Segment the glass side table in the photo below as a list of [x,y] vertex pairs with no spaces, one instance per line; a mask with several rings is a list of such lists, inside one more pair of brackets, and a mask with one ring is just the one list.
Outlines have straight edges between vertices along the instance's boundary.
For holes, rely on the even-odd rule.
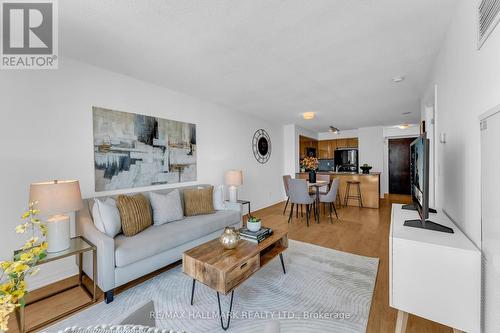
[[[243,206],[243,205],[247,204],[248,206],[248,216],[251,216],[251,210],[250,203],[251,205],[250,201],[246,200],[239,200],[239,199],[235,202],[237,203]],[[225,200],[225,202],[230,202],[229,200]]]
[[[79,270],[78,279],[78,284],[67,287],[61,290],[56,291],[28,303],[26,303],[24,307],[17,308],[16,313],[20,333],[35,331],[49,324],[92,304],[96,302],[97,288],[96,282],[97,280],[97,247],[83,237],[75,237],[70,239],[70,247],[67,249],[59,252],[51,253],[47,253],[47,256],[42,260],[37,263],[37,266],[50,262],[73,256],[78,256],[78,266]],[[91,300],[75,308],[58,315],[55,317],[38,324],[26,330],[25,323],[25,307],[74,288],[82,288]],[[83,278],[83,267],[82,269],[83,253],[92,251],[93,259],[93,287],[90,291],[87,286],[82,282]],[[16,254],[23,250],[18,250],[13,253]]]

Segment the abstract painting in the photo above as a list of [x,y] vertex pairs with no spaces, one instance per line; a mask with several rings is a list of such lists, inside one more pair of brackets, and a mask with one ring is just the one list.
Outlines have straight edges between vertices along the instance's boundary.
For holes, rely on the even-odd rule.
[[197,177],[196,140],[196,125],[188,123],[137,114],[111,110],[93,106],[94,159],[95,171],[95,192],[183,182],[195,181]]

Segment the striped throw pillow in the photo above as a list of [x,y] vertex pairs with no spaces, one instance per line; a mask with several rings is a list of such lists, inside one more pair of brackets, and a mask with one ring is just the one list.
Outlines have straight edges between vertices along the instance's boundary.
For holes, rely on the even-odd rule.
[[130,237],[148,228],[152,223],[152,218],[150,206],[148,200],[141,194],[132,196],[122,195],[118,195],[116,202],[120,215],[123,233],[125,236]]
[[184,189],[184,202],[185,216],[193,216],[198,215],[209,214],[214,213],[213,198],[213,186],[209,186],[204,188],[198,189]]

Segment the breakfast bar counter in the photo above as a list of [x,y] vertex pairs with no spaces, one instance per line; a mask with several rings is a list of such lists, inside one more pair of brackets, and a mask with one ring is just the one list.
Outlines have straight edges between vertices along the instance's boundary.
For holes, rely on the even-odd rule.
[[[342,205],[344,204],[344,198],[348,180],[349,181],[359,181],[362,195],[363,207],[374,208],[379,208],[380,192],[380,172],[372,172],[368,174],[347,172],[317,172],[317,174],[330,175],[330,181],[338,177],[340,181],[339,194]],[[296,174],[296,178],[304,179],[308,179],[310,173],[306,172],[301,172]],[[358,202],[354,200],[349,200],[348,205],[351,206],[357,206]],[[351,196],[356,190],[356,188],[351,186]]]

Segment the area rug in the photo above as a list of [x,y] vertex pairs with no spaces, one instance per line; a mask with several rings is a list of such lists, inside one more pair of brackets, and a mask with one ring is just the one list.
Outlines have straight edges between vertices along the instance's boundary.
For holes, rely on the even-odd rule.
[[[275,259],[251,277],[237,288],[234,295],[233,314],[228,332],[242,333],[253,332],[262,332],[268,321],[273,320],[280,322],[281,332],[365,332],[369,315],[378,266],[378,258],[365,257],[291,240],[288,249],[284,254],[286,274],[283,273],[279,257]],[[56,332],[72,326],[83,327],[102,324],[114,324],[139,305],[150,300],[154,300],[156,323],[157,327],[192,333],[224,332],[220,326],[216,293],[200,283],[196,285],[194,305],[189,305],[192,280],[182,273],[181,267],[176,267],[122,293],[116,296],[111,304],[100,303],[46,329],[49,332]],[[221,297],[222,311],[228,311],[229,307],[230,295]]]

